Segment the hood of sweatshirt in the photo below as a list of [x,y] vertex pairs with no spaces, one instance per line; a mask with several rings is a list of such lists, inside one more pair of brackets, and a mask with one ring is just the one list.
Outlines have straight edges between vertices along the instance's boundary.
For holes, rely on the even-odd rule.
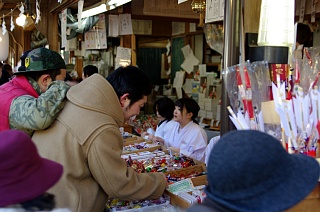
[[99,74],[94,74],[84,80],[78,84],[71,87],[68,92],[67,95],[68,100],[74,104],[80,107],[105,114],[110,116],[114,118],[118,125],[123,124],[124,120],[123,112],[120,103],[119,99],[110,83],[102,76]]

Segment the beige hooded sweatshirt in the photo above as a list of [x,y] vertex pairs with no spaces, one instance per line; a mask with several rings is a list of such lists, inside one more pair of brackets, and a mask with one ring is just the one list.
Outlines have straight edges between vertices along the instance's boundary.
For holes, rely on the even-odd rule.
[[123,140],[118,127],[123,123],[124,119],[119,100],[112,86],[101,75],[95,74],[86,79],[80,83],[70,88],[67,94],[67,101],[64,108],[50,128],[46,130],[36,132],[32,138],[38,149],[40,155],[44,157],[60,163],[64,166],[64,173],[60,180],[49,192],[54,194],[59,208],[69,208],[73,211],[92,212],[102,212],[105,206],[108,197],[114,197],[125,200],[134,200],[159,198],[163,193],[165,189],[166,183],[165,179],[158,173],[150,173],[138,174],[132,168],[128,168],[125,161],[120,157],[122,152],[123,144]]

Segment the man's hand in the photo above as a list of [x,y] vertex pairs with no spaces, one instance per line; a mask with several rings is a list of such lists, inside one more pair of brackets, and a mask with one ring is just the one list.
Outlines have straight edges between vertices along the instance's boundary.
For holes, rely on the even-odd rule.
[[166,190],[169,186],[167,185],[169,185],[165,174],[163,173],[159,173],[161,174],[163,174],[161,175],[165,178],[166,184]]

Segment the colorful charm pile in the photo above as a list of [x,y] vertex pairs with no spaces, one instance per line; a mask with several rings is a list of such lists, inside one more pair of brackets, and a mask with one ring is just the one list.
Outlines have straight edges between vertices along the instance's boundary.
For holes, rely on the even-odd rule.
[[146,208],[150,209],[161,206],[165,206],[169,204],[170,200],[170,197],[166,195],[164,195],[158,199],[154,200],[149,200],[131,201],[127,201],[116,199],[112,199],[108,200],[107,205],[108,212],[109,211],[135,211],[139,209],[144,209]]
[[154,115],[143,115],[139,117],[137,117],[134,119],[129,121],[129,123],[134,129],[137,133],[141,134],[142,132],[146,132],[149,128],[153,129],[155,131],[157,126],[158,120],[156,116]]
[[123,148],[123,154],[126,153],[135,151],[143,149],[149,149],[147,148],[158,147],[156,146],[160,147],[158,143],[152,143],[143,142],[139,143],[136,143],[131,145],[125,146]]
[[131,167],[135,169],[138,173],[149,172],[165,172],[179,169],[184,168],[195,165],[193,159],[185,156],[177,156],[171,157],[168,155],[164,155],[160,157],[156,157],[148,158],[144,160],[137,160],[133,159],[129,156],[126,160],[128,167]]

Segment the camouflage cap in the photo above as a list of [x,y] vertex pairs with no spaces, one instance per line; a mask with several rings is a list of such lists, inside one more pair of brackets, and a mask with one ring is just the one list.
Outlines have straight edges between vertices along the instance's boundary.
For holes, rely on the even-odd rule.
[[27,56],[24,60],[24,63],[25,67],[20,69],[19,71],[14,74],[20,74],[28,72],[38,71],[51,70],[66,69],[65,61],[63,59],[60,55],[60,54],[54,51],[44,48],[41,47],[33,50],[29,52]]

